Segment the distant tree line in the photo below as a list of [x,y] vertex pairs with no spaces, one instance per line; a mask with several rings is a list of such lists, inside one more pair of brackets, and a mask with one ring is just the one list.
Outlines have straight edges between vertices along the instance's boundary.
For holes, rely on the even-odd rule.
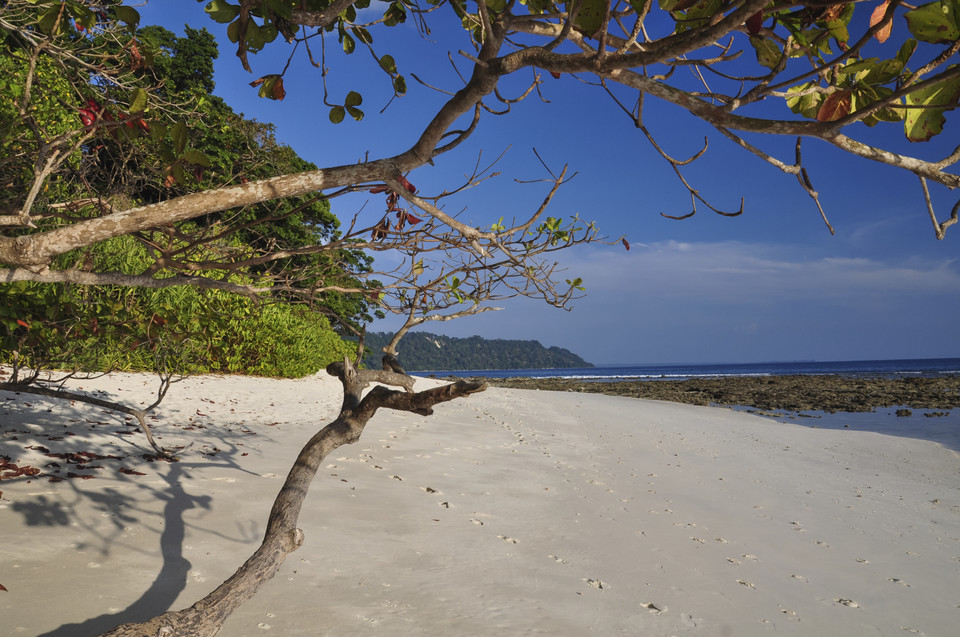
[[[404,368],[409,371],[515,369],[533,369],[593,367],[590,363],[566,349],[554,346],[547,348],[535,340],[485,339],[479,336],[458,338],[423,332],[409,332],[403,340],[401,358]],[[365,343],[368,351],[363,364],[369,368],[377,369],[381,368],[382,348],[390,342],[391,334],[373,332],[366,334]]]

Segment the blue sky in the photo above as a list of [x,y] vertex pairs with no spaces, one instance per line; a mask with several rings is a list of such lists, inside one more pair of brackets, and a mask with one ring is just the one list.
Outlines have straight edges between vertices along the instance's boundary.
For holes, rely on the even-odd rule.
[[[513,180],[545,177],[533,148],[557,171],[566,163],[578,175],[558,193],[549,214],[594,220],[608,237],[627,236],[633,249],[595,245],[558,254],[570,277],[582,277],[588,293],[567,312],[521,298],[502,303],[506,310],[444,323],[429,323],[420,329],[456,336],[529,339],[568,348],[595,364],[960,357],[960,264],[957,260],[960,226],[941,241],[935,240],[917,178],[882,165],[847,156],[815,140],[805,140],[805,162],[837,235],[831,237],[812,201],[790,177],[750,155],[680,109],[648,98],[644,121],[668,153],[679,158],[697,152],[708,135],[709,151],[684,174],[716,207],[735,210],[745,197],[745,214],[735,218],[722,218],[700,205],[696,217],[680,222],[661,217],[690,211],[690,196],[642,135],[606,96],[570,77],[554,80],[546,73],[540,92],[549,103],[532,96],[501,117],[486,115],[470,142],[408,176],[423,194],[432,194],[457,186],[481,156],[484,163],[508,151],[496,168],[502,174],[448,203],[448,211],[464,210],[462,219],[487,228],[499,218],[530,214],[546,194],[545,184],[519,185]],[[409,93],[379,114],[389,99],[387,79],[367,52],[358,49],[350,58],[328,51],[328,87],[335,102],[352,89],[364,94],[365,120],[330,124],[323,102],[320,74],[299,51],[285,76],[287,97],[282,103],[258,98],[248,83],[261,75],[282,71],[289,49],[278,42],[250,58],[253,75],[244,72],[222,26],[208,19],[196,0],[152,0],[141,9],[144,24],[160,24],[182,35],[183,23],[208,28],[221,41],[215,89],[236,111],[276,125],[279,139],[322,168],[392,154],[408,147],[445,97],[413,81],[410,72],[432,85],[454,90],[460,86],[445,52],[452,50],[462,73],[469,71],[455,50],[470,48],[461,34],[435,29],[430,41],[416,39],[411,25],[373,32],[378,53],[391,52],[408,81]],[[943,156],[959,137],[960,121],[955,112],[929,150],[907,143],[897,124],[868,131],[879,139],[892,139],[901,151]],[[367,197],[333,200],[334,212],[344,220],[359,212]],[[795,139],[752,140],[791,161]],[[934,201],[943,218],[959,195],[934,186]],[[375,196],[360,214],[381,217],[382,201]],[[500,86],[506,96],[531,79],[529,74]],[[390,331],[395,323],[373,324],[373,330]],[[866,127],[858,124],[847,132],[857,135]]]

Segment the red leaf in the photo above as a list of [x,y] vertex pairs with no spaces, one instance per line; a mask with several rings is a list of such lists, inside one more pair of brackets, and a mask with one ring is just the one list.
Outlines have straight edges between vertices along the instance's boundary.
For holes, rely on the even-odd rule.
[[763,20],[763,11],[760,10],[747,19],[746,23],[747,30],[750,35],[756,35],[761,31]]
[[838,120],[850,113],[852,101],[850,90],[837,90],[830,94],[821,105],[817,115],[818,122],[829,122]]
[[121,473],[129,475],[137,475],[141,476],[146,475],[148,474],[141,472],[126,468],[121,467],[119,470]]
[[552,77],[556,79],[560,79],[561,77],[561,73],[553,71],[550,72],[550,73]]
[[283,82],[282,78],[277,78],[272,90],[272,95],[274,99],[279,100],[283,100],[285,96],[285,91],[283,86]]
[[621,241],[627,251],[631,250],[630,249],[630,245],[626,238],[622,238]]
[[7,590],[1,583],[0,585],[0,591],[8,592],[8,588]]
[[406,216],[406,221],[410,223],[411,225],[415,225],[421,222],[423,220],[409,213],[406,213],[405,218]]
[[[881,22],[887,10],[890,0],[883,0],[880,5],[876,7],[870,17],[869,26],[873,27]],[[874,36],[878,42],[883,43],[889,38],[892,30],[892,19],[882,28]]]
[[26,322],[18,318],[16,322],[20,325],[29,329],[30,327],[30,325]]
[[87,109],[78,109],[81,122],[85,128],[89,128],[93,126],[95,122],[95,115],[91,110]]
[[416,194],[417,190],[406,178],[406,177],[401,175],[398,180],[400,184],[408,190],[412,194]]

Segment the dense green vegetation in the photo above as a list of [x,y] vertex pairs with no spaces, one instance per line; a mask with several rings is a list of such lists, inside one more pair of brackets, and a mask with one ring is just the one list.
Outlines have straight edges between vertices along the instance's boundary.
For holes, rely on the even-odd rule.
[[[589,367],[594,366],[572,352],[556,346],[546,348],[539,341],[527,340],[486,339],[479,336],[457,338],[422,332],[410,332],[404,337],[400,350],[400,362],[407,371],[518,369],[535,369]],[[390,341],[390,334],[373,332],[366,335],[365,346],[370,350],[363,363],[370,368],[381,368],[382,348]]]
[[[18,282],[0,286],[0,362],[32,367],[141,370],[171,367],[186,373],[223,372],[289,377],[308,375],[356,349],[341,339],[342,328],[371,320],[369,302],[360,294],[325,293],[313,307],[291,303],[289,294],[277,291],[252,298],[185,285],[159,289]],[[64,222],[102,212],[102,208],[145,204],[212,187],[316,168],[275,139],[273,126],[244,118],[213,94],[213,61],[218,55],[216,41],[206,29],[188,29],[182,38],[160,27],[146,27],[136,32],[139,82],[186,108],[166,124],[160,119],[107,130],[78,148],[37,201],[88,201],[94,193],[102,204],[83,203],[63,209]],[[156,268],[156,254],[163,252],[171,262],[190,256],[220,266],[227,260],[251,259],[265,249],[296,249],[318,245],[339,237],[339,222],[323,198],[304,196],[213,214],[197,220],[113,239],[61,256],[58,265],[80,264],[83,270],[163,277],[177,273]],[[8,155],[0,164],[0,176],[6,188],[0,204],[13,210],[33,172],[21,150],[30,145],[30,134],[61,135],[98,116],[93,98],[81,97],[65,76],[70,70],[40,61],[32,75],[30,90],[48,97],[34,113],[38,131],[26,131],[16,122],[16,101],[28,82],[30,62],[8,37],[0,42],[0,73],[12,99],[0,100],[0,147]],[[281,269],[268,261],[228,269],[231,282],[252,285],[255,276],[309,270],[345,287],[361,287],[354,275],[370,269],[370,258],[357,250],[341,250],[331,254],[303,254],[287,260]],[[239,231],[221,232],[226,218]],[[294,285],[310,287],[316,278],[297,280]],[[225,276],[212,268],[210,274],[198,270],[194,276]],[[200,231],[210,238],[201,243],[190,239]],[[338,317],[341,322],[332,327],[324,313]]]

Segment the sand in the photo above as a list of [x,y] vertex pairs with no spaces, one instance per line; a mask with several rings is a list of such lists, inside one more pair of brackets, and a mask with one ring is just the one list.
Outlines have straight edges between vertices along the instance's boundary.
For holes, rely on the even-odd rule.
[[[300,521],[306,540],[271,583],[227,621],[222,636],[314,635],[575,636],[953,635],[960,620],[960,457],[955,448],[929,440],[857,430],[811,428],[724,409],[600,395],[492,388],[465,400],[439,405],[433,417],[380,411],[357,444],[341,447],[323,464]],[[4,635],[86,636],[196,601],[228,576],[257,546],[272,499],[302,442],[337,413],[339,397],[337,381],[320,375],[292,382],[236,377],[196,377],[177,383],[158,412],[154,430],[165,447],[185,445],[180,463],[148,462],[146,442],[121,417],[98,408],[0,392],[0,454],[48,474],[0,481],[0,610]],[[155,383],[149,375],[116,374],[73,384],[137,404],[151,401]],[[88,452],[111,457],[76,465],[45,453]]]

